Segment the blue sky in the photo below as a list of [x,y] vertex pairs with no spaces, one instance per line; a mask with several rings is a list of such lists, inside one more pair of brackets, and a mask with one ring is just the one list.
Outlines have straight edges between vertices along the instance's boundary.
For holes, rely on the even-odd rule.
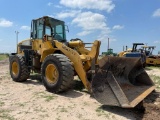
[[30,37],[30,28],[31,20],[37,18],[48,15],[53,17],[64,21],[69,28],[69,34],[67,31],[67,39],[68,41],[73,38],[79,38],[86,42],[92,42],[97,39],[101,41],[101,46],[100,51],[107,51],[107,42],[108,36],[110,39],[110,48],[113,48],[114,52],[121,52],[124,46],[132,47],[132,43],[137,42],[141,42],[151,46],[156,46],[156,49],[154,50],[154,54],[157,54],[160,49],[160,0],[22,0],[0,0],[0,52],[15,52],[16,40],[16,36],[15,31],[19,31],[19,42]]

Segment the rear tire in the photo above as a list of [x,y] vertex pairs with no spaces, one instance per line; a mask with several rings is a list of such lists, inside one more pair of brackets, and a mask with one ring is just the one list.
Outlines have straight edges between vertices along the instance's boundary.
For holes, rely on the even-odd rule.
[[10,71],[11,79],[12,77],[13,81],[20,82],[26,81],[29,77],[30,73],[27,66],[26,66],[24,57],[20,55],[16,55],[12,57],[11,56],[10,63]]
[[46,89],[50,92],[56,93],[65,91],[70,88],[72,87],[74,80],[73,82],[74,76],[74,70],[70,61],[65,55],[59,54],[51,54],[47,56],[42,64],[41,69],[42,80],[44,85]]

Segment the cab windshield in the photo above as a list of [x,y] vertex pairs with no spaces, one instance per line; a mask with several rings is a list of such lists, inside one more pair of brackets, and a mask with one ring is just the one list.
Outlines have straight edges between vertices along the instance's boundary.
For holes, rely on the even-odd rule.
[[31,34],[32,32],[32,38],[35,39],[43,39],[43,36],[46,34],[53,37],[53,39],[55,39],[59,41],[65,42],[66,40],[65,27],[64,22],[50,17],[45,17],[35,20],[32,21],[32,26],[31,24],[32,29]]
[[66,39],[65,31],[65,27],[64,22],[53,18],[48,17],[47,19],[46,17],[45,24],[45,34],[53,36],[53,38],[58,40],[61,41],[65,41]]

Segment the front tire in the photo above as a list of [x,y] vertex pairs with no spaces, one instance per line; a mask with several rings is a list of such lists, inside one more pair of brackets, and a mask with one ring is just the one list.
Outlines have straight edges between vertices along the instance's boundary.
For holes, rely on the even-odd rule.
[[12,56],[10,60],[10,71],[11,79],[12,77],[13,81],[20,82],[26,81],[29,77],[30,74],[27,66],[26,66],[24,57],[20,55],[14,55],[16,56]]
[[51,54],[47,56],[42,64],[41,69],[42,80],[44,85],[46,89],[50,92],[56,93],[65,91],[70,88],[71,88],[73,84],[74,74],[74,70],[70,61],[65,55],[61,54]]

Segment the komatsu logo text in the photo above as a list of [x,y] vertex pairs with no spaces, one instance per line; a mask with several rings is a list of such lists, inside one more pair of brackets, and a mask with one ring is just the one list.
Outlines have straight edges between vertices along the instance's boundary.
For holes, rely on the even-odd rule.
[[76,52],[73,50],[64,45],[62,45],[62,48],[69,52],[73,55],[76,55]]

